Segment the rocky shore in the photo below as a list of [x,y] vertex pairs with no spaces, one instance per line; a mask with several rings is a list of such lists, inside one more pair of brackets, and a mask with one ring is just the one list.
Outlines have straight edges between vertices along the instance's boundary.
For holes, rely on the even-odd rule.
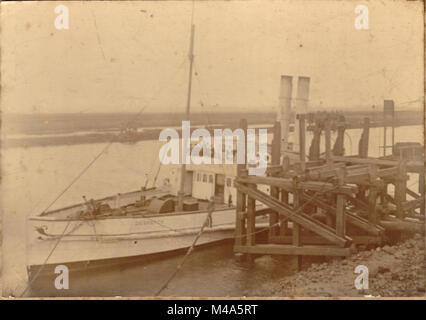
[[[387,245],[367,250],[361,250],[357,253],[344,259],[340,258],[331,259],[327,262],[314,264],[307,268],[291,276],[263,284],[259,290],[251,294],[257,296],[289,297],[408,297],[425,296],[425,270],[424,237],[418,234],[414,237],[392,246]],[[358,275],[354,269],[359,265],[367,266],[369,275],[368,289],[356,290],[354,282]]]

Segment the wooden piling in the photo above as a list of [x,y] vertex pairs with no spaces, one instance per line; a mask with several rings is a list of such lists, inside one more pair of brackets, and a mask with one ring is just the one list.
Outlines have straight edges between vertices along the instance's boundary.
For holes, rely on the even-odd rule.
[[[297,247],[301,247],[302,243],[301,226],[293,221],[292,234],[292,240],[293,246]],[[301,199],[300,193],[296,190],[293,194],[293,210],[295,211],[300,209]],[[296,263],[297,269],[299,272],[302,268],[302,256],[300,255],[296,255]]]
[[[250,197],[248,197],[247,210],[247,237],[246,246],[250,247],[251,246],[255,246],[256,242],[255,225],[256,202],[254,198]],[[252,263],[255,257],[251,254],[247,254],[247,261],[248,263]],[[249,188],[256,190],[257,188],[255,184],[250,184]]]
[[377,224],[379,219],[378,220],[377,211],[377,204],[376,204],[378,192],[376,185],[375,185],[377,177],[377,166],[373,165],[369,165],[370,184],[371,183],[369,190],[368,207],[368,219],[370,223]]
[[405,160],[401,160],[398,167],[398,174],[396,178],[395,179],[395,192],[396,212],[396,216],[401,219],[404,217],[404,209],[403,204],[406,200],[407,178],[407,173],[406,162]]
[[[236,212],[235,235],[235,247],[241,246],[245,244],[246,226],[245,228],[246,221],[245,217],[246,205],[246,195],[237,189],[236,206]],[[237,164],[237,177],[241,177],[245,175],[246,163],[242,164]],[[240,128],[244,130],[244,135],[246,138],[247,124],[246,119],[241,119],[240,124]]]
[[370,121],[368,117],[364,118],[363,129],[359,143],[358,151],[360,159],[361,158],[367,158],[368,156],[369,137]]
[[315,120],[315,126],[313,132],[313,136],[309,150],[309,160],[312,161],[320,160],[320,153],[321,133],[322,129],[321,126],[321,122],[319,119]]
[[[302,173],[304,173],[306,169],[306,137],[305,118],[305,114],[300,114],[299,117],[299,126],[300,130],[299,133],[299,139],[300,147],[299,151],[300,161],[300,165]],[[301,234],[302,230],[300,225],[296,223],[293,223],[293,245],[298,247],[302,245],[302,236]],[[300,191],[296,189],[293,194],[294,200],[294,210],[298,210],[302,204],[302,200],[300,195]],[[297,255],[296,260],[297,258],[297,270],[302,270],[302,255]]]
[[[412,170],[414,164],[388,159],[372,158],[368,157],[368,143],[370,122],[368,118],[364,119],[363,131],[358,148],[359,156],[343,157],[343,126],[339,132],[339,140],[331,151],[331,127],[335,125],[335,115],[321,115],[317,118],[302,114],[297,116],[299,155],[295,162],[290,163],[289,154],[284,157],[280,167],[281,150],[279,125],[274,126],[271,163],[267,169],[267,176],[248,176],[246,166],[241,166],[235,183],[238,192],[237,201],[237,235],[243,236],[236,240],[235,253],[245,254],[249,261],[253,260],[255,255],[264,254],[295,255],[298,271],[302,268],[302,255],[346,256],[351,253],[351,244],[383,244],[385,231],[396,232],[416,231],[421,223],[407,225],[406,221],[401,221],[405,212],[412,212],[419,209],[424,191],[424,173],[419,172],[419,194],[407,188],[407,170]],[[306,160],[306,119],[312,122],[311,118],[321,120],[321,126],[325,128],[326,154],[324,159],[313,160],[315,145],[310,151],[309,161]],[[267,243],[257,243],[255,232],[255,216],[269,215],[270,232]],[[397,218],[393,217],[391,205],[386,211],[376,204],[379,195],[383,203],[388,201],[395,205]],[[389,195],[386,186],[395,183],[395,197]],[[258,185],[270,186],[270,194],[261,191]],[[267,208],[256,211],[255,202],[264,204]],[[416,199],[406,202],[407,193]],[[351,203],[351,209],[345,205],[347,201]],[[290,193],[293,199],[292,204],[289,203]],[[346,125],[339,121],[338,126]],[[382,214],[387,218],[383,220]],[[411,218],[416,218],[414,213]]]
[[[370,121],[368,117],[364,118],[363,127],[363,131],[360,138],[358,148],[358,154],[360,158],[367,158],[368,156],[369,137]],[[364,201],[365,199],[366,187],[362,186],[360,186],[358,195],[357,196],[358,199]]]
[[300,114],[299,116],[298,114],[299,122],[299,140],[300,146],[299,150],[300,160],[300,166],[303,173],[306,169],[306,135],[305,120],[305,116],[304,114]]
[[326,151],[325,149],[326,155],[326,164],[330,166],[331,166],[332,162],[331,145],[331,134],[330,121],[327,119],[326,118],[324,123],[325,127],[325,145]]
[[[279,165],[281,156],[281,127],[279,122],[275,122],[272,144],[271,157],[271,165]],[[277,236],[279,232],[279,214],[273,211],[269,216],[269,222],[270,226],[269,233],[269,237]],[[279,187],[270,186],[270,192],[271,196],[279,200]]]
[[[284,220],[280,222],[280,235],[283,236],[289,234],[288,221]],[[289,204],[289,192],[284,189],[280,189],[281,195],[281,202],[287,205]],[[285,174],[288,170],[290,165],[290,161],[288,156],[283,157],[282,170],[283,174]]]
[[[336,234],[339,236],[344,237],[346,234],[345,210],[346,202],[345,195],[341,194],[337,194],[336,207]],[[343,186],[344,182],[344,177],[345,173],[343,168],[339,168],[341,169],[338,169],[338,184]]]
[[335,156],[344,156],[345,151],[344,144],[344,140],[345,130],[346,128],[344,122],[345,120],[343,116],[340,116],[338,125],[337,130],[337,135],[334,146],[332,152],[334,157]]

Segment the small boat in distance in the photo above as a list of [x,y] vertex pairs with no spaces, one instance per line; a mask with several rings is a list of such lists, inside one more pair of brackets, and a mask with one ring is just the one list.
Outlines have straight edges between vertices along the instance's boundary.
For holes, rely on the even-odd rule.
[[[236,191],[233,182],[237,174],[237,164],[181,164],[172,170],[171,175],[163,186],[150,188],[145,185],[139,190],[114,195],[96,200],[83,198],[81,203],[55,210],[45,212],[29,218],[27,241],[27,262],[29,278],[43,274],[52,274],[55,266],[63,264],[72,269],[85,269],[92,266],[109,265],[122,258],[135,259],[184,249],[191,246],[210,213],[209,221],[198,241],[197,246],[233,238],[235,226],[235,207]],[[189,120],[193,54],[194,25],[192,25],[188,98],[186,115]],[[130,136],[135,136],[135,132],[131,129]],[[263,227],[262,221],[255,225]]]
[[129,143],[135,143],[139,141],[143,137],[142,132],[144,131],[139,132],[137,127],[129,127],[129,126],[120,130],[120,132],[117,137],[116,142]]

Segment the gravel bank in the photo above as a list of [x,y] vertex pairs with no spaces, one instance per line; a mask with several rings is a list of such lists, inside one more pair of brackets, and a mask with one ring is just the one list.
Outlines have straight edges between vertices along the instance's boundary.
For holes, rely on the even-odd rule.
[[[344,259],[338,258],[319,264],[313,264],[308,268],[288,277],[266,283],[253,295],[260,296],[277,296],[286,297],[290,296],[305,297],[361,297],[365,296],[398,297],[412,297],[425,295],[425,265],[424,240],[419,234],[412,238],[393,246],[387,245],[373,249],[361,251]],[[360,290],[355,289],[354,280],[359,275],[354,272],[357,265],[367,266],[369,271],[369,289]]]

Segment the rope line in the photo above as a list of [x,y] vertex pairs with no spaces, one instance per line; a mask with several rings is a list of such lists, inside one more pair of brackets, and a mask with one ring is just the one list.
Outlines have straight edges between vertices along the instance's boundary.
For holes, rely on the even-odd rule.
[[[54,204],[68,191],[75,182],[79,180],[90,167],[103,155],[114,142],[113,140],[106,144],[106,145],[95,157],[68,185],[42,212],[41,214],[45,213]],[[47,256],[43,263],[37,271],[20,296],[23,297],[40,274],[42,272],[51,256],[58,246],[64,235],[72,220],[69,220],[60,236],[58,238],[55,244],[52,249]],[[148,105],[144,105],[136,115],[132,115],[132,118],[129,119],[126,126],[129,126],[134,123],[140,115],[144,112]],[[158,96],[166,87],[160,87],[154,97]],[[183,62],[176,71],[174,75],[171,79],[173,79],[177,73],[184,64],[184,60]],[[155,99],[152,97],[151,101]],[[121,132],[118,137],[122,134]],[[116,137],[113,138],[116,139]]]
[[[160,293],[165,290],[181,269],[189,255],[192,253],[197,242],[211,218],[214,207],[213,202],[209,207],[208,215],[207,215],[205,220],[199,232],[195,238],[191,246],[187,251],[181,262],[178,265],[175,270],[168,279],[162,287],[156,292],[155,296],[159,296]],[[305,202],[290,215],[281,219],[277,222],[270,226],[241,236],[234,236],[234,239],[239,238],[247,237],[247,236],[263,232],[272,228],[278,225],[282,222],[289,220],[292,216],[300,212],[320,194],[322,194],[326,192],[317,191],[309,200]],[[338,188],[337,186],[333,189],[326,191],[328,192],[332,191]],[[325,182],[324,184],[324,185],[328,182]]]
[[214,202],[210,201],[209,207],[208,209],[208,213],[200,230],[196,237],[194,239],[192,244],[187,251],[181,262],[178,265],[175,270],[161,288],[156,292],[155,296],[158,296],[163,290],[167,288],[170,282],[174,279],[177,274],[181,269],[189,255],[193,252],[195,246],[198,240],[199,239],[208,223],[211,219],[212,213],[214,210]]

